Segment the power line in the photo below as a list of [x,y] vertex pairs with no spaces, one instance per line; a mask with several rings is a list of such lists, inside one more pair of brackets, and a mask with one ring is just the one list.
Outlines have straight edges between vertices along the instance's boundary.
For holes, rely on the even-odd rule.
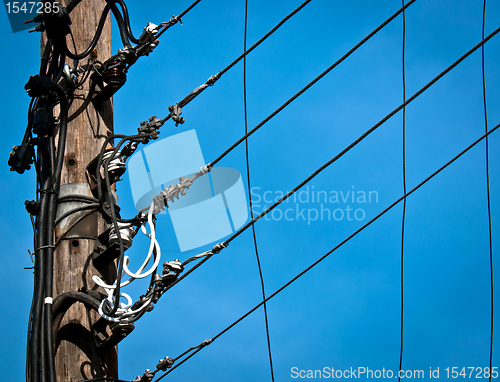
[[[224,249],[227,245],[247,229],[254,224],[295,193],[314,178],[321,172],[339,159],[387,121],[393,116],[400,111],[428,89],[440,79],[454,68],[500,31],[500,26],[463,55],[405,101],[359,137],[334,157],[325,163],[299,184],[269,207],[257,216],[252,219],[222,243],[218,244]],[[209,254],[196,264],[188,271],[167,289],[168,290],[190,274],[213,256],[213,254],[217,253],[222,249],[220,248],[215,252]],[[230,151],[226,150],[226,152],[210,164],[210,167]],[[412,2],[409,2],[397,12],[400,13],[404,9],[408,7]],[[247,136],[242,137],[243,140],[251,134],[252,129]]]
[[[400,279],[401,291],[400,300],[401,298],[400,307],[400,348],[399,371],[402,371],[404,336],[404,245],[405,231],[406,203],[406,197],[403,201],[402,221],[401,228],[401,262]],[[405,195],[407,191],[406,184],[406,106],[404,106],[402,112],[402,166],[403,188],[403,192]],[[402,79],[403,101],[404,103],[406,100],[405,61],[406,27],[406,22],[405,13],[403,10],[402,17],[402,22],[403,26],[402,35]],[[402,380],[400,375],[398,372],[398,381]],[[406,0],[402,0],[403,7]]]
[[329,67],[283,104],[266,118],[251,130],[232,145],[211,163],[211,166],[215,165],[247,138],[260,128],[306,91],[312,86],[326,75],[337,66],[341,63],[371,38],[382,29],[407,8],[417,0],[411,0],[391,16],[345,54],[338,60]]
[[333,158],[320,167],[298,185],[282,197],[268,208],[246,224],[222,243],[225,247],[232,241],[257,221],[266,215],[276,207],[287,199],[314,178],[325,169],[335,162],[353,148],[397,113],[423,93],[440,79],[494,36],[500,31],[500,26],[472,48],[444,70],[399,106],[396,108],[344,149]]
[[[493,258],[492,235],[491,212],[490,184],[489,173],[489,139],[487,134],[485,141],[485,151],[486,173],[487,199],[488,221],[489,247],[490,273],[490,295],[491,299],[490,338],[489,371],[490,369],[489,380],[491,382],[491,374],[493,355],[493,345],[494,323],[494,303]],[[485,48],[483,44],[481,52],[482,62],[482,77],[483,99],[484,110],[485,132],[488,133],[488,122],[487,107],[486,90],[485,67]],[[486,0],[484,0],[483,7],[482,30],[482,37],[484,40],[485,31],[486,9]]]
[[[247,176],[250,216],[252,220],[254,218],[251,188],[250,166],[249,161],[249,147],[248,138],[245,140]],[[262,297],[264,301],[266,297],[264,281],[260,259],[257,242],[255,226],[252,226],[252,230],[254,247],[258,268],[261,285]],[[265,325],[267,341],[269,361],[272,381],[274,382],[274,375],[270,337],[267,309],[267,305],[265,302],[263,306],[264,310]],[[243,61],[243,79],[244,101],[244,115],[245,135],[248,134],[247,102],[246,73],[246,55]],[[244,34],[244,52],[246,52],[248,19],[248,0],[245,0]]]
[[189,93],[189,94],[176,104],[169,107],[170,112],[165,118],[161,120],[161,125],[171,118],[176,122],[176,124],[185,122],[180,115],[182,113],[180,109],[187,105],[207,88],[214,85],[217,80],[224,74],[244,58],[252,51],[262,43],[275,32],[288,20],[313,0],[306,0],[284,18],[274,27],[249,48],[246,50],[239,56],[223,69],[216,74],[212,76],[204,83]]
[[252,51],[270,36],[275,32],[289,19],[297,13],[309,3],[312,1],[310,0],[306,0],[293,11],[284,18],[273,28],[247,50],[243,53],[225,68],[220,72],[221,75],[225,73],[240,61],[244,57]]
[[[259,303],[250,310],[221,331],[209,340],[210,344],[231,329],[255,311],[261,306],[277,295],[325,259],[330,255],[341,247],[388,212],[402,201],[415,192],[441,172],[478,144],[484,139],[495,131],[500,127],[500,123],[488,132],[479,138],[429,176],[408,192],[399,198],[377,215],[325,254],[308,267],[302,271],[273,293],[270,295],[263,301]],[[190,355],[189,359],[203,348],[198,348],[196,352]],[[160,377],[157,381],[173,370],[173,369]],[[182,363],[188,360],[185,358]]]

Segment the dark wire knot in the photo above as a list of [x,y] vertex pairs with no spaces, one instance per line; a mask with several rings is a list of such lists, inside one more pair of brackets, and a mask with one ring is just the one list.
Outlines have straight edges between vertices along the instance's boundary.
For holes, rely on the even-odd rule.
[[171,15],[171,19],[166,23],[167,28],[168,28],[174,25],[178,22],[180,22],[181,26],[183,25],[181,18],[172,14]]
[[207,85],[209,86],[213,86],[217,80],[221,77],[222,73],[220,70],[217,74],[211,76],[206,82]]
[[213,342],[213,339],[206,339],[206,341],[205,339],[201,345],[201,347],[205,347],[209,345]]
[[227,247],[227,244],[223,243],[217,243],[213,248],[211,252],[214,254],[218,254],[220,251],[226,247]]

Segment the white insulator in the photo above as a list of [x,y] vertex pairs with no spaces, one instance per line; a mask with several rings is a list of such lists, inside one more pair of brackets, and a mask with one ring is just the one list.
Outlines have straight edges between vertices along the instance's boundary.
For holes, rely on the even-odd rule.
[[[118,222],[117,224],[122,241],[124,249],[125,250],[131,247],[133,238],[136,233],[134,227],[128,223],[124,223]],[[114,224],[112,224],[109,234],[109,244],[111,245],[119,243]]]
[[[118,151],[113,157],[113,158],[109,163],[108,167],[108,171],[111,175],[113,177],[118,177],[122,175],[126,170],[126,165],[122,161],[120,156],[122,151]],[[107,151],[103,156],[103,163],[107,160],[113,155],[113,151]]]

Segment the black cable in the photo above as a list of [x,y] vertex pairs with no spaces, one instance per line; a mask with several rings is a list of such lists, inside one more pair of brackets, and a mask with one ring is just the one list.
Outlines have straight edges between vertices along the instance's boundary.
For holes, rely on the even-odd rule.
[[[264,280],[262,270],[258,248],[255,226],[253,224],[252,228],[253,240],[255,252],[258,268],[262,294],[262,298],[264,301],[266,297]],[[265,302],[263,306],[264,310],[265,325],[270,369],[272,381],[274,382],[274,375],[272,355],[267,309],[267,305]],[[249,159],[249,150],[248,137],[245,141],[247,175],[248,191],[250,214],[252,220],[254,218],[251,188],[250,166]],[[247,101],[246,74],[246,54],[243,60],[243,85],[244,107],[244,114],[245,136],[248,132]],[[248,0],[245,0],[244,32],[244,53],[246,52],[248,19]]]
[[53,315],[53,320],[51,324],[52,325],[51,329],[53,333],[53,338],[56,339],[60,324],[65,314],[70,307],[76,302],[82,302],[88,307],[98,311],[100,301],[86,293],[74,291],[70,291],[60,295],[54,300],[52,309]]
[[54,225],[56,225],[64,219],[69,216],[77,212],[86,211],[84,210],[92,209],[96,210],[95,209],[100,207],[100,203],[90,203],[92,204],[88,204],[76,207],[75,208],[71,210],[66,212],[60,216],[54,221]]
[[[34,296],[33,317],[32,319],[30,355],[31,361],[31,370],[30,374],[32,379],[30,382],[40,382],[40,369],[41,347],[43,347],[41,329],[43,310],[43,301],[45,285],[45,251],[42,250],[36,251],[45,245],[46,229],[46,220],[48,204],[48,194],[42,193],[40,197],[40,209],[37,218],[37,236],[36,241],[40,247],[35,248],[35,275]],[[51,180],[50,178],[44,182],[44,187],[48,187]]]
[[[223,244],[226,246],[233,240],[257,221],[266,215],[277,206],[287,199],[334,162],[335,162],[358,144],[374,131],[382,125],[393,116],[414,100],[440,79],[454,68],[466,58],[474,52],[500,31],[500,27],[499,27],[449,66],[433,79],[385,117],[368,130],[333,158],[320,167],[297,186],[286,194],[267,209],[246,224],[226,240]],[[220,158],[227,154],[222,154],[219,158]],[[251,130],[249,134],[253,133]]]
[[[118,2],[122,7],[122,9],[126,9],[125,4],[120,0],[112,0],[111,11],[112,11],[116,21],[119,28],[120,38],[121,36],[122,44],[127,48],[132,48],[131,43],[130,45],[128,31],[130,30],[130,26],[127,27],[126,23],[123,18],[116,5]],[[128,18],[128,12],[127,14],[127,20]]]
[[[185,106],[200,94],[207,88],[212,85],[225,73],[245,57],[253,50],[263,42],[277,30],[289,19],[298,12],[306,5],[312,0],[307,0],[289,14],[283,19],[273,28],[247,50],[221,71],[217,75],[213,76],[206,82],[194,90],[185,97],[179,102],[177,103],[181,108]],[[160,122],[164,123],[174,115],[171,113]],[[163,31],[156,36],[158,37]]]
[[[267,302],[285,289],[341,247],[388,212],[402,201],[415,192],[453,163],[478,144],[489,135],[500,128],[500,124],[499,124],[471,144],[445,164],[408,192],[402,196],[365,224],[313,263],[290,280],[261,302],[221,331],[216,336],[212,337],[210,343],[214,342],[218,338],[224,334]],[[177,367],[203,348],[200,348],[176,366]],[[156,382],[175,369],[175,367],[155,381]]]
[[[403,205],[401,231],[401,250],[400,283],[401,288],[400,303],[400,346],[399,371],[402,370],[403,357],[404,331],[404,247],[405,229],[406,207],[406,198],[403,199]],[[402,110],[402,166],[403,188],[403,194],[406,194],[407,190],[406,185],[406,106],[404,106]],[[405,15],[405,11],[402,12],[402,22],[403,26],[402,33],[402,78],[403,104],[406,100],[405,65],[406,20]],[[401,381],[401,376],[398,372],[398,381]],[[406,0],[402,0],[402,5],[404,6]]]
[[99,201],[98,199],[89,196],[76,194],[71,194],[69,195],[65,195],[62,197],[58,198],[58,203],[69,202],[77,202],[94,203],[98,203]]
[[[433,173],[412,189],[394,202],[368,222],[336,246],[307,268],[289,281],[272,294],[266,298],[266,302],[275,296],[322,261],[328,257],[332,253],[338,249],[381,217],[402,201],[412,194],[429,181],[483,140],[490,134],[497,130],[500,126],[500,124],[498,124],[490,131],[482,136]],[[263,301],[257,305],[239,319],[211,339],[214,341],[219,337],[230,329],[243,319],[261,306],[265,302]]]
[[[471,54],[500,31],[500,26],[458,59],[404,102],[376,124],[368,130],[333,158],[320,167],[308,177],[293,189],[256,217],[251,220],[226,240],[223,243],[224,247],[255,223],[296,192],[325,169],[339,159],[354,147],[398,112],[414,100]],[[208,255],[199,262],[192,268],[174,283],[165,290],[167,290],[171,288],[212,257],[214,255]],[[408,7],[412,2],[408,2],[404,7]],[[225,153],[218,158],[220,159]],[[246,137],[242,137],[243,141]],[[210,164],[215,164],[215,161]],[[249,136],[252,132],[250,130]],[[398,13],[403,10],[401,9]]]
[[225,68],[219,73],[222,75],[232,68],[235,65],[243,58],[247,55],[263,42],[277,30],[289,19],[297,13],[308,4],[312,0],[305,0],[302,4],[289,14],[283,19],[273,28],[247,50],[243,53]]
[[131,30],[129,16],[128,10],[126,5],[124,1],[122,0],[117,0],[117,3],[121,6],[123,14],[124,24],[125,31],[128,38],[132,43],[137,44],[139,43],[139,39],[135,38]]
[[59,67],[60,61],[59,62],[60,54],[59,46],[55,45],[53,47],[52,55],[50,59],[50,64],[47,70],[47,72],[46,76],[53,78],[55,78],[56,73],[60,72],[59,71]]
[[40,76],[45,76],[46,74],[49,57],[51,50],[51,40],[49,39],[45,45],[44,50],[41,57],[41,61],[40,70],[39,72]]
[[[46,352],[48,380],[51,382],[56,382],[54,341],[52,327],[52,312],[53,280],[54,240],[54,235],[57,206],[57,201],[65,150],[66,142],[68,114],[68,101],[66,97],[65,92],[60,85],[53,83],[51,89],[58,95],[59,99],[60,112],[59,117],[59,135],[58,140],[57,155],[53,169],[53,191],[48,195],[49,199],[47,214],[48,219],[45,223],[46,229],[46,248],[41,251],[46,251],[46,270],[44,312],[45,319],[44,330],[46,333]],[[55,147],[50,151],[55,153]],[[52,138],[50,142],[54,145]]]
[[[490,373],[489,374],[489,381],[491,382],[492,375],[493,345],[494,323],[494,286],[493,257],[492,234],[491,211],[490,185],[489,170],[489,138],[486,134],[485,144],[486,181],[487,191],[488,228],[489,238],[489,249],[490,271],[490,296],[491,300],[490,303],[491,307],[490,328],[490,343],[489,366]],[[485,67],[485,48],[483,44],[482,49],[482,80],[483,96],[485,131],[488,135],[488,124],[487,105],[486,90]],[[485,30],[486,6],[486,0],[484,0],[483,7],[482,32],[482,37],[484,40]]]
[[[46,241],[43,250],[46,254],[45,259],[45,283],[44,304],[43,309],[44,319],[42,324],[45,343],[41,345],[45,347],[45,357],[41,360],[45,365],[47,376],[47,381],[52,382],[56,382],[55,363],[55,354],[52,327],[52,310],[53,280],[54,228],[54,222],[55,218],[59,183],[60,179],[60,171],[58,178],[57,173],[53,174],[52,190],[47,194],[48,200],[47,219],[44,224],[46,226]],[[51,162],[56,163],[54,137],[49,137],[49,151],[53,157]],[[66,103],[66,110],[61,105],[61,111],[67,113],[67,101],[65,97]],[[64,140],[63,147],[66,144]]]
[[[115,4],[118,0],[106,0],[108,1],[102,12],[97,29],[92,40],[90,44],[86,50],[80,54],[76,52],[74,53],[70,52],[66,44],[64,44],[65,54],[70,58],[76,60],[80,60],[88,56],[95,47],[101,35],[109,10],[112,9]],[[119,26],[121,36],[123,41],[122,27]],[[115,5],[114,9],[119,13]],[[116,13],[115,16],[116,19]]]
[[223,158],[230,152],[256,131],[280,112],[287,106],[317,82],[347,58],[372,37],[382,29],[408,7],[417,0],[410,0],[408,3],[391,16],[374,30],[339,59],[304,87],[255,127],[246,134],[231,146],[212,162],[210,166],[213,166]]
[[[44,381],[56,382],[52,330],[52,312],[51,305],[53,282],[54,222],[55,218],[57,199],[65,148],[67,127],[68,102],[63,88],[53,81],[41,81],[37,86],[42,85],[48,93],[48,97],[57,96],[60,107],[59,122],[59,140],[56,156],[54,138],[38,139],[36,144],[42,149],[41,164],[42,168],[37,171],[40,175],[40,180],[43,184],[43,189],[40,193],[40,209],[37,218],[36,238],[35,287],[33,311],[30,341],[30,369],[28,376],[33,382]],[[44,149],[48,142],[48,156]],[[51,63],[51,68],[55,67]]]
[[37,245],[35,249],[35,270],[34,300],[30,342],[30,374],[31,378],[30,382],[46,381],[46,349],[45,345],[46,341],[45,320],[45,313],[44,293],[46,290],[47,268],[46,263],[47,259],[47,234],[48,226],[47,221],[49,214],[49,201],[50,197],[49,190],[54,182],[52,174],[54,169],[53,158],[53,153],[50,153],[48,160],[42,160],[43,167],[41,173],[41,179],[43,183],[44,192],[41,192],[39,203],[40,207],[36,222],[37,226],[35,242],[36,240]]

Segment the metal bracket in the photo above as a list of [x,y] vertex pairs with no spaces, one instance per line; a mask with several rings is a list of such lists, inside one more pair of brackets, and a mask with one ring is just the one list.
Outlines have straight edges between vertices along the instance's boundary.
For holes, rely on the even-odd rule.
[[[95,240],[97,237],[97,217],[96,213],[92,213],[88,216],[84,217],[89,211],[85,210],[78,211],[78,208],[85,207],[86,202],[78,200],[78,196],[91,197],[92,193],[87,183],[69,183],[60,186],[59,197],[60,201],[57,208],[56,215],[56,219],[61,217],[66,214],[70,214],[61,219],[55,228],[56,237],[64,237],[64,239],[79,238],[86,238]],[[75,196],[74,200],[70,196]],[[62,201],[61,199],[70,197]]]
[[[98,349],[107,349],[115,346],[121,341],[125,338],[135,329],[135,325],[132,323],[111,323],[103,318],[101,318],[93,325],[92,330],[94,336],[95,344]],[[109,327],[111,333],[110,335],[106,329]]]

